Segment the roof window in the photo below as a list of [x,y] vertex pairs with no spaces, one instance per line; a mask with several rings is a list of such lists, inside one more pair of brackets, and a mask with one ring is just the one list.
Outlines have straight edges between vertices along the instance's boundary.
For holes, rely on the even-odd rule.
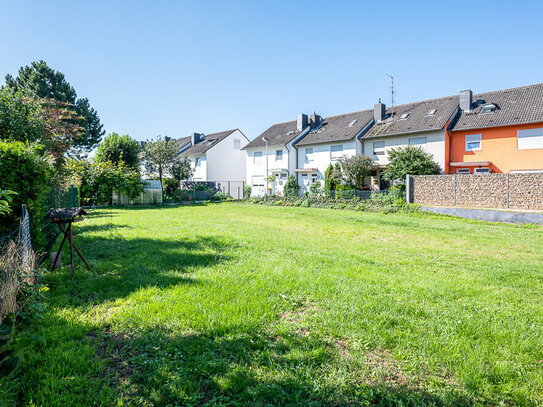
[[356,119],[354,120],[352,120],[348,125],[348,127],[353,127],[354,125],[357,121]]
[[486,113],[491,113],[496,109],[496,105],[491,103],[483,105],[482,106],[480,112],[481,114]]
[[405,113],[401,115],[400,118],[400,119],[404,120],[407,119],[410,114],[409,113]]
[[430,115],[435,115],[435,114],[437,110],[438,109],[430,109],[427,111],[427,115],[432,116]]

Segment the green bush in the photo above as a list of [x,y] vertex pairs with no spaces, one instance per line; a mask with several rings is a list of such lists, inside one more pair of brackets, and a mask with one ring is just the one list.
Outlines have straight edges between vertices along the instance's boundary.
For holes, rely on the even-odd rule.
[[249,199],[251,196],[252,191],[252,187],[249,185],[248,184],[244,184],[244,199]]
[[[16,141],[12,142],[0,141],[0,189],[14,191],[18,194],[12,196],[13,200],[10,205],[12,212],[0,218],[0,235],[7,233],[16,227],[22,214],[22,204],[26,205],[33,220],[37,221],[43,217],[45,210],[44,201],[50,188],[49,183],[53,173],[53,168],[49,160],[42,156],[36,145],[31,145]],[[41,243],[39,228],[32,228],[33,237]]]
[[335,198],[325,196],[321,194],[311,195],[301,198],[297,196],[288,196],[280,197],[274,196],[254,197],[247,201],[254,204],[280,206],[309,207],[337,209],[344,209],[387,213],[400,212],[414,212],[418,211],[418,206],[406,203],[401,193],[393,189],[391,193],[372,193],[365,199],[354,196],[354,190],[339,189],[343,195],[350,193],[349,198],[343,198],[339,197]]
[[112,200],[113,190],[121,193],[125,193],[131,198],[137,197],[143,190],[143,183],[140,178],[140,174],[138,170],[134,170],[125,166],[123,162],[117,163],[113,163],[108,161],[102,162],[93,162],[86,160],[71,160],[67,166],[72,178],[77,179],[80,187],[80,197],[83,204],[95,204],[100,205],[109,204]]
[[284,186],[284,195],[287,196],[297,196],[298,194],[299,188],[300,188],[296,181],[295,175],[290,174]]

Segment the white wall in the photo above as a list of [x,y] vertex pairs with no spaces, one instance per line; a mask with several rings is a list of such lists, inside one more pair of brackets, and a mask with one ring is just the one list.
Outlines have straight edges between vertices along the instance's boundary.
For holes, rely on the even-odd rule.
[[[324,187],[324,177],[326,170],[331,163],[335,163],[338,159],[332,159],[332,146],[342,146],[343,150],[340,152],[334,153],[340,158],[344,156],[354,156],[357,151],[357,145],[359,142],[355,139],[342,142],[338,142],[322,144],[298,146],[298,168],[302,169],[317,168],[316,177],[312,176],[313,173],[309,173],[305,176],[300,173],[298,175],[298,184],[300,185],[302,193],[309,190],[309,188],[315,178],[321,183],[321,188]],[[310,160],[306,160],[306,149],[311,147],[314,152],[307,157]],[[360,151],[360,146],[358,148]]]
[[[207,160],[205,155],[201,156],[189,156],[189,158],[192,164],[192,168],[194,169],[194,174],[193,172],[192,180],[197,181],[207,181]],[[199,166],[195,166],[197,157],[199,160]]]
[[[434,159],[440,166],[443,172],[445,164],[445,130],[438,130],[440,131],[413,133],[415,134],[386,137],[373,137],[369,139],[362,139],[363,143],[363,153],[383,165],[389,164],[388,153],[391,149],[409,145],[409,139],[412,138],[426,137],[427,142],[426,145],[418,145],[421,147],[427,152],[433,155]],[[374,155],[373,144],[376,141],[385,141],[385,155]]]
[[[207,151],[207,181],[241,181],[245,180],[246,168],[245,150],[240,150],[249,142],[245,136],[238,130],[237,130],[222,140]],[[239,140],[239,148],[235,148],[235,140]]]
[[[265,194],[266,162],[266,147],[259,147],[246,150],[246,183],[252,187],[252,196],[261,196]],[[272,193],[282,192],[284,184],[289,173],[289,153],[285,146],[277,145],[273,146],[268,146],[268,175],[277,174],[277,181],[274,186],[268,181],[268,186],[272,188]],[[255,163],[254,152],[261,152],[262,156],[259,163]],[[276,160],[276,150],[282,151],[282,159]],[[263,184],[264,186],[256,186],[254,181],[258,181],[258,184]]]

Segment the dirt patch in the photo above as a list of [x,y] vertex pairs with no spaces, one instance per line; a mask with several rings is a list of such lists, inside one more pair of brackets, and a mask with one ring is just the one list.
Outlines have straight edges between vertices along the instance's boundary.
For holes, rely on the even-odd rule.
[[314,302],[307,300],[295,309],[282,312],[279,315],[279,317],[287,322],[294,324],[300,323],[303,319],[305,315],[316,312],[317,308]]
[[107,371],[107,376],[111,378],[115,387],[120,392],[123,397],[135,392],[134,384],[131,379],[136,371],[136,366],[130,363],[128,342],[132,339],[127,335],[113,332],[110,327],[106,327],[103,331],[96,331],[88,333],[85,337],[91,341],[96,347],[96,355],[105,362]]

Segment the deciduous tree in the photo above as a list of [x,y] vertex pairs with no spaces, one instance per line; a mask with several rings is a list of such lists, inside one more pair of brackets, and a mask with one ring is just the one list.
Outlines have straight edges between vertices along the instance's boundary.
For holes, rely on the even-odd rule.
[[138,169],[140,161],[140,157],[139,156],[141,148],[139,142],[133,139],[128,135],[121,136],[117,133],[113,132],[104,139],[99,146],[95,158],[95,160],[103,162],[108,161],[119,164],[122,160],[128,168]]
[[432,175],[441,173],[440,165],[433,161],[433,156],[420,148],[421,147],[410,146],[394,148],[389,151],[388,156],[390,161],[386,169],[383,173],[383,178],[390,181],[404,181],[407,174],[414,175]]

